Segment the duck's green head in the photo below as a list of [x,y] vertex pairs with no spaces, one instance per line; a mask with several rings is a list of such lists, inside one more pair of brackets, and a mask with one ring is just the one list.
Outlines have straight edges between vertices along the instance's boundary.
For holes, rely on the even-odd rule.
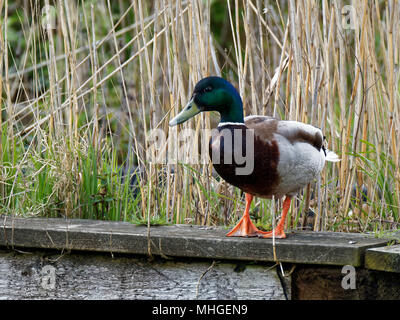
[[243,107],[241,97],[233,85],[225,79],[218,77],[207,77],[199,81],[195,87],[191,99],[185,108],[174,118],[169,123],[170,126],[181,124],[202,111],[216,111],[220,113],[221,117],[220,122],[237,122],[244,123],[243,114]]

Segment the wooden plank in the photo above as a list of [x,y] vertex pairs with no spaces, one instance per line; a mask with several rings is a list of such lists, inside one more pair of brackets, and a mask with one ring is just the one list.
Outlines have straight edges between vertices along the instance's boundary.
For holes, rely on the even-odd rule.
[[344,272],[342,267],[334,266],[298,265],[292,274],[291,284],[292,283],[291,294],[292,300],[400,300],[400,277],[395,273],[376,271],[363,268],[355,268],[353,275],[354,277],[352,286],[350,286],[350,282],[348,270]]
[[[219,262],[213,265],[211,261],[168,261],[157,258],[150,263],[147,259],[117,254],[113,258],[110,254],[77,252],[70,254],[51,253],[44,251],[30,251],[25,254],[3,249],[0,253],[0,300],[7,299],[158,299],[192,300],[197,299],[209,300],[214,299],[231,299],[238,300],[247,299],[270,300],[285,299],[284,290],[275,269],[262,265],[238,264]],[[284,278],[285,288],[288,298],[290,298],[290,278]]]
[[389,246],[376,248],[372,248],[367,250],[365,256],[365,267],[369,269],[383,271],[400,273],[400,245],[392,245],[394,246]]
[[[149,252],[147,231],[146,227],[123,222],[116,222],[92,220],[70,219],[21,218],[0,216],[0,246],[38,248],[49,248],[144,254]],[[150,254],[163,256],[260,261],[274,261],[272,239],[246,238],[233,238],[225,236],[227,230],[220,227],[205,227],[186,225],[176,225],[172,226],[155,226],[150,228]],[[363,262],[363,255],[366,249],[373,247],[384,246],[388,241],[384,239],[377,239],[370,235],[326,232],[296,232],[288,234],[287,239],[277,239],[275,251],[277,259],[282,262],[309,264],[344,265],[362,266]]]

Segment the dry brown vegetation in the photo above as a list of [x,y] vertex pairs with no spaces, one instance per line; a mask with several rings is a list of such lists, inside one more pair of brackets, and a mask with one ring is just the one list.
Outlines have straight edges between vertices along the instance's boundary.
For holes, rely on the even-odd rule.
[[[0,89],[1,108],[0,122],[0,211],[11,214],[101,218],[118,220],[213,224],[232,224],[242,212],[244,203],[240,192],[212,176],[212,164],[152,164],[145,161],[151,143],[145,133],[160,127],[168,134],[168,122],[186,103],[196,82],[207,75],[222,75],[237,87],[244,101],[246,115],[261,114],[302,121],[321,127],[326,134],[329,148],[337,152],[343,161],[328,165],[320,178],[292,207],[291,227],[298,228],[305,222],[308,205],[315,213],[312,227],[316,230],[366,231],[398,229],[400,196],[399,142],[400,138],[399,60],[400,56],[400,4],[395,1],[354,1],[350,8],[342,1],[263,1],[259,0],[239,1],[168,1],[97,1],[2,1],[0,5],[1,14]],[[270,224],[272,210],[279,209],[279,202],[257,199],[253,212],[260,224]],[[179,128],[212,128],[218,120],[214,114],[202,114]],[[135,193],[130,192],[128,179],[120,180],[121,168],[130,173],[135,165],[139,168]],[[46,13],[42,8],[45,4],[55,9]],[[45,27],[48,21],[54,29]]]

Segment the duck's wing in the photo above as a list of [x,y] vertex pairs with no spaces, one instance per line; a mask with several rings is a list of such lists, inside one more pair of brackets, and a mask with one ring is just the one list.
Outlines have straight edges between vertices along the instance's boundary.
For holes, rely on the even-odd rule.
[[293,144],[301,142],[304,142],[309,144],[316,148],[319,151],[323,151],[325,157],[324,158],[325,161],[336,162],[340,161],[338,155],[334,152],[324,147],[324,142],[325,138],[321,130],[314,126],[295,121],[279,121],[276,133],[279,134],[287,139]]
[[275,118],[266,116],[249,116],[244,119],[246,125],[249,129],[253,129],[256,136],[265,141],[267,140],[272,141],[278,135],[288,140],[291,144],[302,143],[307,143],[314,147],[319,151],[322,149],[323,145],[324,137],[321,130],[318,128],[301,122],[293,121],[287,121],[279,120]]
[[269,142],[274,139],[274,135],[277,131],[279,121],[275,118],[267,116],[247,116],[244,120],[247,128],[254,130],[254,134],[263,141]]
[[292,121],[283,121],[268,117],[255,117],[245,118],[245,123],[248,128],[254,130],[255,142],[255,147],[261,146],[260,141],[264,142],[265,150],[268,150],[267,145],[277,145],[277,163],[276,170],[279,178],[274,190],[274,195],[293,195],[310,182],[321,172],[325,162],[325,152],[323,146],[324,137],[320,129],[300,122]]
[[301,142],[310,144],[318,150],[322,150],[324,138],[322,131],[318,128],[314,126],[300,122],[294,121],[279,121],[277,129],[277,134],[278,134],[284,137],[288,140],[293,144]]

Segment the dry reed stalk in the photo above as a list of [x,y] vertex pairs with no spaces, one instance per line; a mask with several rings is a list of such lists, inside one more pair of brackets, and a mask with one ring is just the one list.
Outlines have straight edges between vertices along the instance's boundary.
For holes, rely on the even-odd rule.
[[[5,51],[3,32],[3,24],[0,23],[0,73],[2,76],[3,72],[3,67]],[[4,77],[0,76],[0,137],[2,137],[3,123],[2,113],[3,105],[3,78]],[[3,152],[2,143],[0,143],[0,159],[4,158],[2,156]],[[0,0],[0,14],[3,10],[4,1]],[[1,194],[2,190],[0,190]]]
[[[51,26],[47,26],[46,34],[47,34],[49,42],[48,53],[46,50],[46,53],[50,62],[49,67],[50,93],[50,112],[49,123],[50,129],[49,138],[52,139],[53,134],[61,134],[61,124],[62,120],[60,116],[60,112],[59,108],[61,105],[61,99],[58,81],[57,66],[55,58],[56,57],[54,37],[53,36],[53,32]],[[45,0],[45,5],[50,8],[49,0]]]
[[4,79],[5,84],[7,112],[7,117],[11,120],[8,126],[7,130],[7,135],[9,139],[9,145],[10,153],[12,156],[12,163],[14,163],[14,131],[14,110],[13,105],[11,100],[10,81],[9,77],[8,46],[7,26],[8,22],[8,1],[5,1],[4,12],[4,35],[3,46],[4,50],[3,54],[4,64],[3,66],[5,74]]
[[[21,136],[21,134],[24,134],[23,139],[36,127],[40,125],[49,120],[50,116],[51,118],[55,112],[57,112],[66,106],[69,103],[70,99],[69,96],[64,103],[45,117],[41,119],[33,125],[29,126],[17,134],[17,136]],[[111,63],[116,59],[121,52],[125,50],[131,45],[138,39],[142,32],[141,30],[137,35],[128,42],[119,52],[115,54],[103,64],[97,71],[97,74],[101,72]],[[92,86],[77,97],[77,101],[78,100],[91,93],[95,88],[96,90],[98,86],[102,85],[120,71],[120,69],[116,69],[105,77],[99,82],[97,83],[96,87]],[[128,59],[121,65],[121,69],[125,67],[141,54],[144,49],[142,48],[132,56]],[[77,88],[76,92],[82,92],[84,87],[86,87],[93,79],[93,75],[91,75]],[[29,108],[45,97],[48,92],[47,91],[41,95],[29,104],[28,103],[27,108]],[[165,32],[166,28],[165,27],[156,35],[156,39]],[[153,18],[145,27],[145,29],[149,28],[153,24],[154,20]],[[79,63],[78,66],[82,66],[85,61],[91,56],[89,55]],[[155,41],[153,39],[146,43],[146,47],[150,45]],[[187,10],[183,10],[181,14],[182,14]],[[65,77],[61,79],[65,81]],[[134,25],[137,27],[137,24]]]
[[[398,22],[399,16],[396,12],[396,6],[397,2],[393,1],[391,3],[392,9],[391,7],[390,21],[388,21],[389,26],[387,35],[388,47],[388,80],[389,108],[389,127],[391,138],[391,145],[393,153],[394,161],[396,169],[395,176],[395,191],[399,200],[400,198],[400,182],[399,159],[399,150],[397,146],[399,134],[396,135],[394,124],[395,112],[395,87],[397,87],[394,81],[395,64],[394,57],[394,38],[393,34],[395,26],[395,24],[398,25]],[[398,32],[398,26],[396,28]],[[397,90],[397,95],[399,94]]]
[[[0,76],[0,164],[3,165],[3,146],[2,142],[3,132],[3,120],[2,116],[3,110],[3,78],[4,77]],[[5,46],[3,27],[3,23],[0,23],[0,75],[2,75],[3,74],[5,50],[4,51]],[[5,186],[3,181],[3,177],[1,177],[0,180],[0,198],[3,199],[5,198]],[[4,1],[0,0],[0,13],[3,12]]]

